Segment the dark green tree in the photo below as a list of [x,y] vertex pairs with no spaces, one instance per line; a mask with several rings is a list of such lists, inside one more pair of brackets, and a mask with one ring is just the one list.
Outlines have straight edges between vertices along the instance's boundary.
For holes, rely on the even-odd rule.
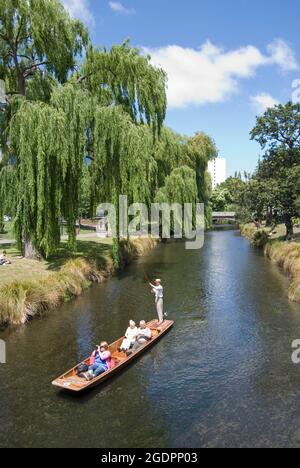
[[300,163],[300,104],[294,104],[290,102],[285,105],[278,105],[273,108],[268,109],[262,117],[257,118],[257,122],[255,127],[251,133],[251,138],[259,142],[266,151],[263,160],[260,164],[258,170],[257,177],[266,181],[271,180],[276,180],[278,189],[277,194],[277,204],[276,209],[280,209],[286,226],[286,238],[289,239],[293,236],[293,224],[292,219],[297,213],[298,207],[296,201],[299,195],[298,190],[297,176]]
[[40,80],[46,79],[48,75],[53,76],[61,82],[66,82],[70,70],[75,70],[76,62],[76,57],[88,43],[88,34],[82,23],[71,19],[61,4],[58,0],[1,0],[0,9],[0,78],[5,80],[7,88],[8,95],[17,94],[25,96],[28,82],[34,77]]

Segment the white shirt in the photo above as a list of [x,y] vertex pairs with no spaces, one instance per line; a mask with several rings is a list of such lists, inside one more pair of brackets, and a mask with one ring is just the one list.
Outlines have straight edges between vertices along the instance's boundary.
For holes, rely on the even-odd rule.
[[150,339],[152,337],[152,333],[150,329],[147,327],[143,329],[141,328],[138,329],[138,336],[145,336]]
[[162,298],[163,298],[163,286],[161,285],[157,286],[156,285],[153,289],[155,293],[155,298],[156,300]]
[[133,328],[129,327],[126,332],[126,338],[132,342],[135,342],[138,332],[138,331],[137,327]]

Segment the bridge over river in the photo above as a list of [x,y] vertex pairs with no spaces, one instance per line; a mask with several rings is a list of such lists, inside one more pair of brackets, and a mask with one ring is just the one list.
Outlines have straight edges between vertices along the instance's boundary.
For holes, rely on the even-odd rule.
[[215,222],[219,220],[223,220],[234,221],[236,220],[236,213],[234,212],[213,212],[212,214],[212,218],[213,222]]

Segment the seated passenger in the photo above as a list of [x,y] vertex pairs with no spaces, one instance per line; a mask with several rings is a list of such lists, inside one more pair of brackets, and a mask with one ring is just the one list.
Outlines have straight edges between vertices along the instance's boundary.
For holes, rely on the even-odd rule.
[[140,327],[138,330],[138,334],[135,342],[132,349],[134,351],[136,351],[145,344],[150,341],[152,337],[152,333],[150,329],[151,328],[148,328],[146,323],[144,320],[140,322]]
[[125,334],[125,338],[122,343],[120,349],[120,350],[125,352],[129,350],[133,346],[136,341],[137,333],[138,335],[138,330],[134,321],[131,320],[129,323],[129,327],[126,332]]
[[5,265],[11,264],[11,262],[12,261],[8,260],[6,251],[2,251],[4,252],[0,255],[0,266]]
[[91,380],[97,377],[103,373],[107,371],[112,369],[115,365],[115,364],[112,358],[109,350],[109,346],[107,342],[102,342],[100,346],[96,348],[92,355],[90,359],[90,364],[88,372],[84,376],[87,380]]

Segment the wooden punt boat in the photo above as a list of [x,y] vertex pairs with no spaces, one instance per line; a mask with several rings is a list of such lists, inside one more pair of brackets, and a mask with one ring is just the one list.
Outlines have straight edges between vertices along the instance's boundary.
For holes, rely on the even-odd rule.
[[[162,325],[158,326],[157,320],[153,320],[146,325],[152,330],[152,339],[129,356],[128,356],[123,352],[119,352],[118,350],[124,338],[124,336],[110,345],[109,349],[116,364],[114,368],[102,374],[98,377],[90,381],[85,380],[77,375],[77,371],[79,364],[75,367],[53,381],[52,384],[57,387],[72,392],[80,392],[94,387],[102,383],[115,375],[123,369],[127,365],[137,358],[149,348],[155,344],[159,340],[171,329],[174,324],[174,321],[166,320]],[[90,357],[84,361],[88,366]]]

